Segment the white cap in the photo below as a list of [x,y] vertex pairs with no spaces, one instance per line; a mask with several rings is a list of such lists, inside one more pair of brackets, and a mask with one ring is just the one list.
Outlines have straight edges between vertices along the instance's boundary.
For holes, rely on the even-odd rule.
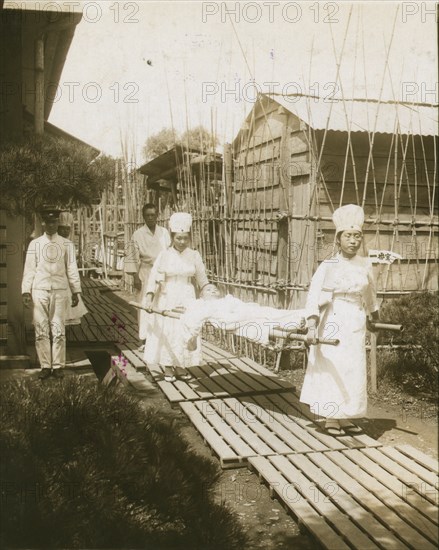
[[64,211],[62,211],[59,216],[59,225],[63,226],[67,226],[71,227],[73,224],[73,216],[70,212]]
[[170,231],[174,233],[181,233],[190,232],[192,223],[192,218],[191,214],[183,212],[178,212],[171,215],[169,222]]
[[362,232],[362,228],[364,221],[364,211],[360,206],[352,204],[348,204],[341,207],[334,211],[333,216],[333,221],[336,227],[336,233],[349,230],[354,230]]

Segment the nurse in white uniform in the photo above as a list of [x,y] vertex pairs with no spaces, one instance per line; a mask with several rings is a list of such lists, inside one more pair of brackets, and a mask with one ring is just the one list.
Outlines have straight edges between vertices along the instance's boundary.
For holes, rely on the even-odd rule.
[[310,348],[308,365],[300,398],[302,402],[309,404],[312,412],[326,419],[325,428],[327,432],[334,436],[361,432],[361,428],[351,422],[351,419],[365,417],[367,409],[367,378],[365,341],[367,320],[378,320],[375,285],[370,260],[357,254],[362,242],[362,226],[364,222],[364,213],[362,208],[356,205],[346,205],[337,209],[333,215],[333,221],[336,227],[336,241],[340,250],[335,257],[322,262],[312,278],[306,306],[307,313],[308,335],[312,342],[317,338],[336,338],[340,340],[339,346],[315,345]]
[[[169,310],[180,307],[186,308],[196,297],[194,282],[200,290],[208,283],[205,267],[199,252],[189,247],[192,218],[189,213],[180,212],[172,215],[169,222],[172,244],[170,248],[161,252],[154,263],[149,278],[142,304],[147,309]],[[150,313],[148,319],[149,324],[148,337],[145,344],[144,359],[149,364],[160,364],[164,369],[165,380],[174,381],[176,377],[184,379],[190,378],[187,367],[201,365],[201,340],[200,336],[195,350],[189,351],[184,344],[184,334],[181,320]]]

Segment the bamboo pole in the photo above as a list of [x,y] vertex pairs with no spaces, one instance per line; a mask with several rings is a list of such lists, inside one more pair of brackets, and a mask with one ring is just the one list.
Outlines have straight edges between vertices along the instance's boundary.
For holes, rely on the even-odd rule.
[[104,230],[102,220],[102,206],[98,206],[99,210],[101,222],[100,227],[101,244],[102,258],[104,277],[106,280],[108,276],[107,269],[107,262],[105,246],[104,235]]
[[376,333],[370,332],[370,364],[371,384],[371,388],[372,392],[377,392],[377,337]]
[[44,101],[45,97],[44,90],[44,41],[43,36],[35,40],[35,89],[34,112],[34,127],[35,135],[38,137],[42,136],[44,132]]

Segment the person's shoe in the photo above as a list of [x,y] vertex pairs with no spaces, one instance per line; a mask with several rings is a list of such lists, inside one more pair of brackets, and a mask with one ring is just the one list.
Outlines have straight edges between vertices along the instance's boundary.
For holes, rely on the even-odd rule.
[[168,382],[175,382],[176,380],[176,376],[174,375],[174,371],[173,367],[168,366],[164,368],[164,380]]
[[338,421],[326,421],[324,429],[325,429],[326,433],[335,437],[345,435],[345,433],[343,429],[340,425]]
[[180,367],[176,367],[175,370],[175,375],[177,379],[184,380],[190,380],[192,377],[190,373],[184,368]]
[[145,344],[143,344],[139,346],[138,349],[139,352],[144,352],[145,346]]
[[52,373],[53,377],[57,379],[61,379],[64,378],[64,374],[61,368],[57,368],[59,369],[54,369]]
[[51,374],[51,369],[49,368],[43,368],[38,375],[38,378],[42,380],[44,380],[48,378]]
[[361,427],[350,422],[341,422],[340,424],[342,429],[348,434],[350,435],[361,434],[363,433],[363,429]]

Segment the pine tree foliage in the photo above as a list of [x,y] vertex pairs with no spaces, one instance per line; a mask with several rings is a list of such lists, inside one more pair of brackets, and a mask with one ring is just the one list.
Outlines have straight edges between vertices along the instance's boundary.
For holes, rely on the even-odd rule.
[[90,205],[94,202],[99,202],[102,191],[107,183],[114,177],[114,160],[109,157],[102,155],[95,159],[90,154],[89,148],[66,140],[45,135],[40,141],[29,138],[20,143],[9,143],[0,150],[0,168],[2,175],[0,186],[0,206],[13,214],[31,213],[37,210],[44,204],[53,204],[68,208]]
[[245,541],[239,524],[229,510],[213,500],[212,487],[219,473],[216,464],[193,451],[178,429],[176,415],[164,414],[153,408],[143,408],[138,399],[122,390],[106,389],[89,380],[73,378],[59,383],[41,385],[35,381],[7,383],[0,386],[0,477],[2,481],[2,532],[0,536],[0,546],[4,548],[70,548],[217,549],[243,548]]

